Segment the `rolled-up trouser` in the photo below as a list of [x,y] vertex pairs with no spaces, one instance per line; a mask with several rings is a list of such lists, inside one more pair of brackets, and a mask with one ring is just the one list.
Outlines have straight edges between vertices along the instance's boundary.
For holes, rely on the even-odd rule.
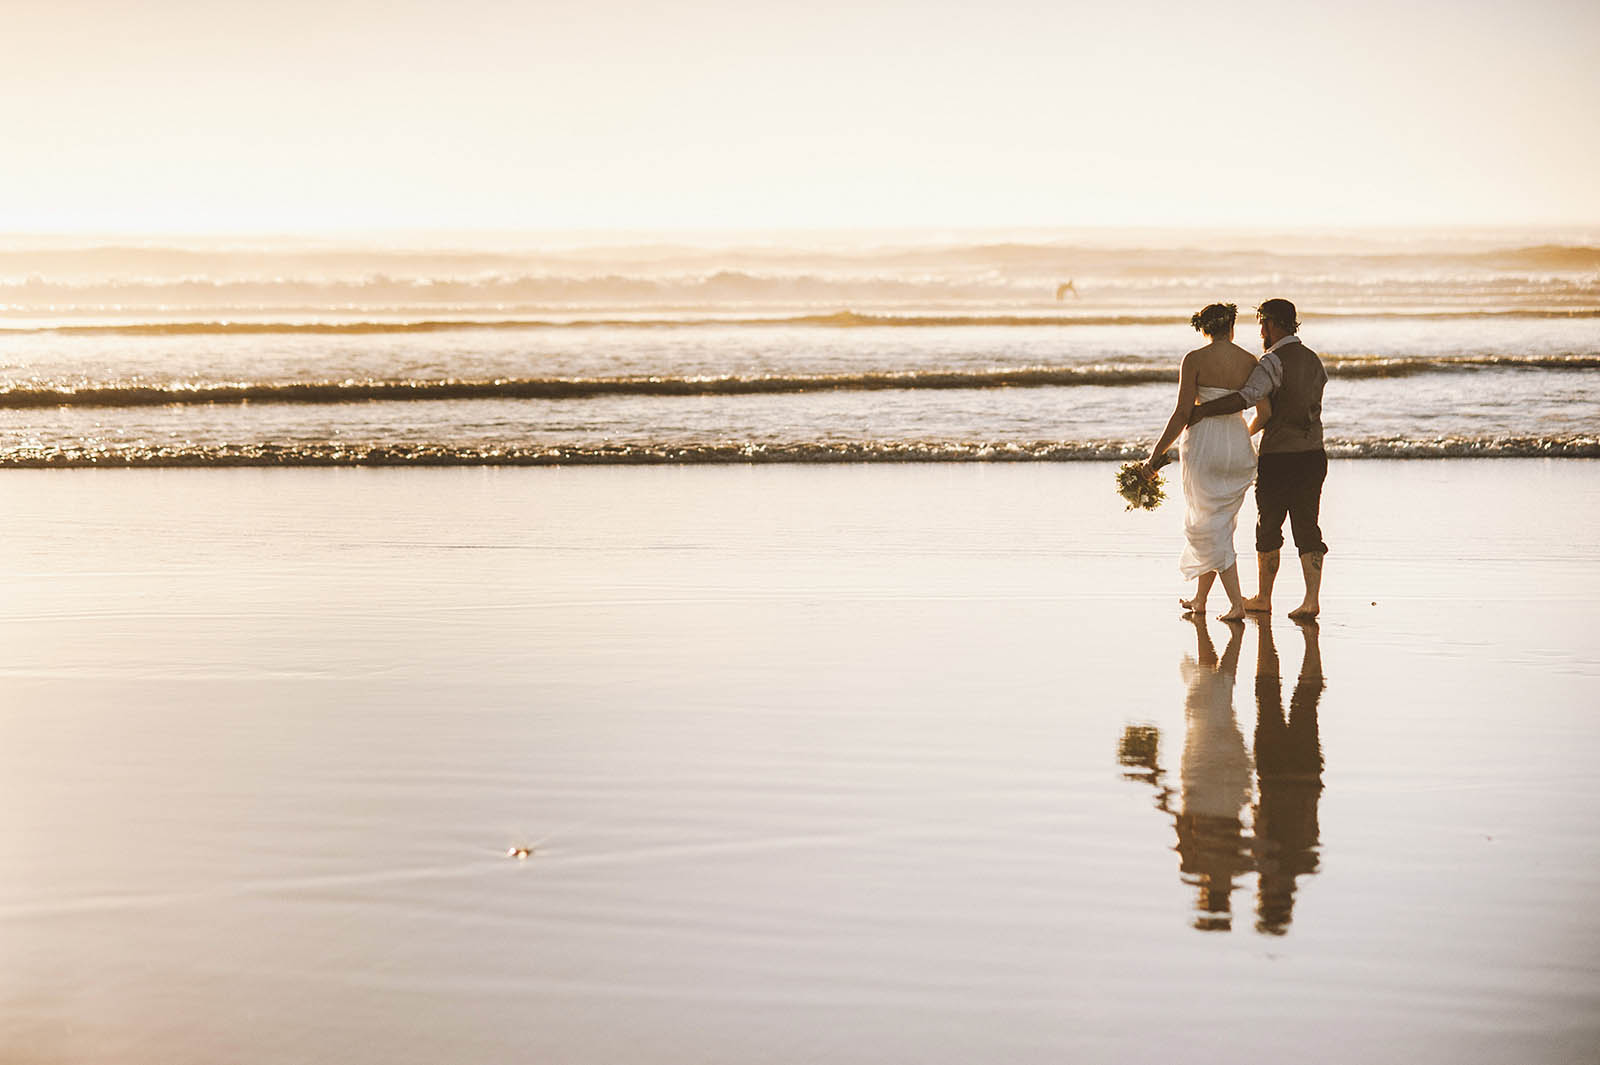
[[1285,516],[1289,518],[1294,541],[1300,555],[1324,553],[1329,549],[1323,540],[1319,524],[1320,497],[1327,470],[1327,458],[1324,450],[1297,452],[1266,452],[1259,456],[1256,486],[1258,518],[1256,530],[1256,550],[1262,554],[1279,550],[1284,542],[1282,527]]

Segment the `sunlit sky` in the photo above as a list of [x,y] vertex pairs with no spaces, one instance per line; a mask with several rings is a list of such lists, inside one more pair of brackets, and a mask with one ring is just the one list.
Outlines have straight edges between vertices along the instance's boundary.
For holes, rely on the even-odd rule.
[[0,231],[291,232],[388,228],[604,228],[880,226],[1593,224],[1600,221],[1600,5],[1584,0],[1298,3],[1221,0],[1207,4],[1129,0],[1092,4],[1006,0],[959,4],[892,0],[725,0],[653,5],[602,0],[412,2],[365,0],[4,0],[0,79],[5,101]]

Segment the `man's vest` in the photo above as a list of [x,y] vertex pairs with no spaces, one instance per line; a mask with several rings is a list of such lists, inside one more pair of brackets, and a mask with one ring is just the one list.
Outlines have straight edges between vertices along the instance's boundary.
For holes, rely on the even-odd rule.
[[1269,396],[1273,413],[1264,428],[1259,450],[1263,453],[1280,453],[1323,450],[1322,399],[1328,375],[1317,354],[1299,342],[1285,345],[1274,352],[1283,370],[1281,384]]

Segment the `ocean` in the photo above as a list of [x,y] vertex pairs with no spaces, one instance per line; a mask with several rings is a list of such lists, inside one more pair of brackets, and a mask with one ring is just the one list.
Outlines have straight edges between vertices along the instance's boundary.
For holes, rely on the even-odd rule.
[[[1600,456],[1600,233],[1181,234],[1030,233],[303,240],[0,241],[0,462],[7,470],[0,655],[9,742],[1,746],[0,1059],[33,1062],[643,1063],[1089,1061],[1592,1062],[1600,1037],[1600,735],[1594,726],[1600,586],[1595,466],[1561,456]],[[1272,295],[1293,298],[1330,370],[1326,427],[1335,456],[1464,457],[1458,461],[1338,462],[1322,499],[1329,554],[1320,623],[1289,624],[1299,574],[1280,576],[1276,611],[1239,624],[1177,619],[1183,506],[1128,513],[1103,460],[1142,454],[1169,415],[1192,312],[1217,299],[1240,304],[1242,344],[1258,346],[1249,308]]]
[[1240,305],[1239,344],[1258,348],[1250,308],[1269,296],[1292,299],[1302,311],[1302,336],[1331,370],[1324,415],[1331,453],[1339,457],[1600,456],[1600,232],[1498,231],[1263,233],[1032,230],[1019,232],[401,237],[246,240],[0,239],[0,466],[115,466],[509,464],[1102,459],[1142,456],[1169,415],[1180,357],[1202,341],[1187,318],[1211,301]]

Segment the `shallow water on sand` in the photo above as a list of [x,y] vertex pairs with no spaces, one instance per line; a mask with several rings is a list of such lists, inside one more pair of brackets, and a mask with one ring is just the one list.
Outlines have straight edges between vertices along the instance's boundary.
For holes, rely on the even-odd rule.
[[[1324,623],[1197,627],[1175,619],[1181,499],[1152,514],[1123,514],[1108,465],[460,470],[17,471],[7,474],[0,657],[8,741],[1,750],[0,1045],[18,1061],[587,1062],[1237,1060],[1244,1053],[1317,1061],[1589,1061],[1600,1036],[1600,736],[1592,713],[1600,672],[1599,467],[1587,462],[1335,462],[1324,505],[1329,557]],[[1280,612],[1299,589],[1286,571]]]

